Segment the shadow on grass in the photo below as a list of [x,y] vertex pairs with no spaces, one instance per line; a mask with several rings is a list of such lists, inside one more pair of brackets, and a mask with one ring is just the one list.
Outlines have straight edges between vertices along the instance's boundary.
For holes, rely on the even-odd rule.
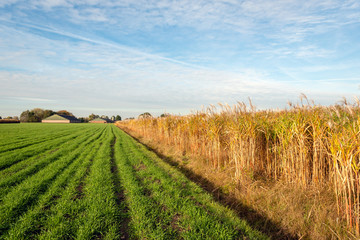
[[298,238],[285,230],[265,216],[261,214],[251,207],[244,204],[238,199],[224,192],[219,188],[217,187],[211,182],[202,176],[193,172],[192,170],[180,164],[175,160],[171,157],[165,155],[161,153],[155,149],[143,143],[137,138],[131,135],[127,132],[129,135],[139,143],[145,146],[149,150],[155,153],[160,158],[167,163],[181,171],[187,178],[201,186],[205,190],[212,195],[215,200],[219,203],[231,209],[242,219],[246,220],[251,227],[255,229],[268,235],[271,239],[282,240],[287,240],[298,239]]

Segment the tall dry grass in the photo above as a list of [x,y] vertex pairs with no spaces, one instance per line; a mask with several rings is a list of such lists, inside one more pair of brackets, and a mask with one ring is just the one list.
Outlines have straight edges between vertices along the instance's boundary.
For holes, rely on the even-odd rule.
[[216,168],[234,168],[234,176],[235,180],[241,180],[244,175],[275,181],[285,181],[301,188],[331,186],[337,199],[337,209],[339,216],[345,219],[349,228],[359,235],[360,200],[359,175],[360,163],[359,159],[360,149],[360,105],[358,100],[353,104],[349,104],[345,99],[342,104],[329,107],[319,106],[309,103],[305,97],[305,103],[294,105],[290,104],[290,109],[279,111],[256,111],[254,106],[247,107],[243,102],[232,106],[220,104],[219,108],[211,106],[204,110],[187,116],[169,116],[162,118],[144,118],[116,123],[121,127],[130,129],[145,137],[155,139],[163,143],[175,146],[180,150],[206,159],[206,163]]

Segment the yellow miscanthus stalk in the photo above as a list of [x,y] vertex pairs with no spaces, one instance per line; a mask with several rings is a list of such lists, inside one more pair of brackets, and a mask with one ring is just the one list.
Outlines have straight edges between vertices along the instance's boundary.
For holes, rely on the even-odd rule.
[[343,105],[337,105],[329,107],[310,105],[304,96],[307,104],[296,105],[290,104],[290,109],[278,111],[273,110],[257,111],[252,104],[248,109],[245,103],[239,103],[231,107],[226,104],[220,104],[219,110],[214,106],[186,116],[168,116],[160,118],[147,118],[118,122],[119,126],[160,142],[176,147],[179,151],[201,157],[206,163],[215,168],[221,168],[225,167],[234,168],[234,178],[240,180],[243,175],[261,176],[265,179],[282,180],[292,183],[299,187],[331,185],[338,200],[338,212],[347,219],[349,228],[354,228],[359,234],[360,202],[359,172],[360,168],[360,104],[349,105],[345,100]]

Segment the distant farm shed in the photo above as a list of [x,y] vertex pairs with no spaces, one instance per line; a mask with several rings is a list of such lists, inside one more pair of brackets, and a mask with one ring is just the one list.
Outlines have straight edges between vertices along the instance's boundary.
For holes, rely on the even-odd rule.
[[55,114],[51,116],[42,120],[42,123],[80,123],[81,121],[75,117],[73,116],[64,115],[60,114]]
[[91,119],[90,123],[111,123],[113,122],[109,119],[100,118],[96,118],[92,120]]

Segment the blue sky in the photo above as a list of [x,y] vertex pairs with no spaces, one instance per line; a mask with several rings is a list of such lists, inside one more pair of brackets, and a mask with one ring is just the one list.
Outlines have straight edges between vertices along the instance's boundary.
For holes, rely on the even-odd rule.
[[91,113],[129,117],[148,111],[156,116],[164,112],[176,114],[187,114],[209,104],[226,103],[233,104],[239,101],[246,101],[250,97],[257,108],[285,108],[288,101],[299,102],[299,97],[302,92],[318,104],[326,105],[335,104],[344,97],[351,99],[360,95],[360,2],[356,0],[314,0],[310,1],[284,0],[235,0],[201,1],[139,0],[135,1],[97,0],[0,0],[0,116],[19,115],[22,111],[37,107],[56,110],[66,109],[78,116],[87,116]]

